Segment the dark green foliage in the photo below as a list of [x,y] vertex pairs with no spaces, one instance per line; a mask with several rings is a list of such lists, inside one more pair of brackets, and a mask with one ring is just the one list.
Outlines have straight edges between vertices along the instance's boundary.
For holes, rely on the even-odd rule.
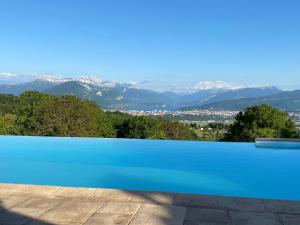
[[115,135],[115,132],[113,128],[111,123],[103,111],[93,102],[80,100],[79,98],[72,96],[62,96],[57,98],[51,99],[45,103],[41,104],[37,111],[36,118],[37,123],[35,128],[34,135],[60,136],[64,136],[101,137],[111,137]]
[[17,99],[17,97],[13,95],[7,94],[0,94],[0,115],[2,115],[8,113],[12,113],[13,111],[13,107],[15,106]]
[[213,130],[223,130],[228,129],[228,125],[226,123],[216,122],[210,122],[212,123],[208,123],[206,127],[205,125],[205,128],[211,128]]
[[111,122],[105,114],[95,103],[85,100],[80,100],[79,98],[72,96],[57,96],[44,94],[34,91],[30,91],[22,94],[17,101],[17,105],[15,108],[15,113],[17,118],[16,123],[16,133],[23,135],[35,135],[58,136],[94,136],[109,137],[115,135],[115,131],[112,126]]
[[223,140],[230,141],[254,141],[257,137],[280,138],[292,138],[297,137],[297,130],[294,123],[288,116],[286,113],[267,105],[263,104],[264,105],[253,106],[246,109],[245,112],[241,112],[235,117],[235,121],[230,127]]
[[39,109],[40,106],[47,103],[51,98],[55,98],[52,96],[35,91],[29,91],[22,94],[21,94],[17,101],[17,103],[15,107],[16,123],[16,133],[23,135],[34,135],[37,125],[37,113]]
[[123,122],[120,126],[118,130],[118,137],[127,138],[132,138],[149,139],[147,138],[156,139],[161,139],[165,137],[165,133],[160,129],[160,124],[158,120],[150,117],[142,116],[137,116],[135,117],[130,117]]
[[15,126],[16,116],[11,114],[3,114],[5,115],[0,115],[0,134],[8,135],[9,134],[15,134]]
[[186,125],[182,123],[176,121],[172,122],[168,120],[162,119],[160,121],[160,126],[166,135],[167,139],[180,140],[196,140],[197,138],[197,136],[195,132]]

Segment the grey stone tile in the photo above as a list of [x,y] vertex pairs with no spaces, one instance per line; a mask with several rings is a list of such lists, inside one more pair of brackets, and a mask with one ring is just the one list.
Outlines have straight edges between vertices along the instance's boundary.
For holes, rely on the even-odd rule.
[[282,225],[282,224],[278,215],[272,213],[264,212],[266,213],[252,212],[241,212],[233,211],[235,212],[230,212],[231,224],[229,225]]
[[83,224],[86,225],[123,225],[127,225],[130,220],[132,216],[133,215],[120,214],[102,213],[95,213]]
[[136,213],[141,206],[141,204],[137,203],[126,203],[120,202],[122,203],[114,202],[107,202],[96,212],[101,213],[108,214],[106,213],[119,214],[131,215]]
[[187,208],[187,212],[186,215],[185,220],[191,222],[203,222],[201,223],[208,222],[228,222],[229,219],[226,211],[224,210],[214,209],[196,208]]
[[215,208],[220,208],[218,201],[218,197],[214,196],[204,195],[183,194],[178,194],[175,196],[174,203],[176,205],[187,207],[196,207]]
[[247,211],[264,212],[265,210],[264,204],[263,200],[259,199],[246,198],[230,197],[220,197],[218,198],[219,206],[222,208],[228,210]]
[[40,219],[46,220],[49,221],[55,221],[74,222],[83,222],[103,205],[103,203],[97,202],[74,200],[66,200],[61,203],[48,211],[41,215]]
[[300,223],[300,215],[294,215],[284,214],[280,214],[280,217],[283,222],[284,225],[299,225]]
[[142,207],[130,223],[130,225],[182,225],[184,221],[184,219],[186,212],[186,208],[177,206],[167,205],[158,205],[146,204],[142,206]]
[[300,201],[286,201],[268,200],[264,200],[266,210],[272,212],[284,213],[291,214],[300,214]]

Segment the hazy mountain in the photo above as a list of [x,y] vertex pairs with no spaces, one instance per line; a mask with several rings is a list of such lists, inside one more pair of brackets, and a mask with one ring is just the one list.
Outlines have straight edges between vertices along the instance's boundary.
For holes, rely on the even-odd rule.
[[31,90],[43,91],[49,88],[53,87],[57,85],[57,83],[51,82],[42,79],[38,79],[31,82],[24,83],[12,85],[8,85],[4,84],[0,85],[0,92],[2,93],[18,95],[24,92],[24,91]]
[[177,98],[176,103],[182,106],[198,106],[211,103],[216,102],[227,100],[231,100],[249,97],[256,97],[267,96],[281,92],[281,90],[275,87],[256,87],[250,88],[250,87],[239,89],[226,89],[222,88],[204,89],[191,94],[187,94],[183,96]]
[[212,96],[204,101],[202,102],[206,104],[216,102],[227,100],[233,100],[243,98],[249,98],[256,97],[267,96],[275,94],[282,92],[281,90],[275,87],[264,87],[260,88],[258,87],[255,87],[251,88],[247,88],[225,91],[214,96]]
[[121,108],[131,105],[150,104],[148,105],[159,104],[165,104],[169,99],[157,92],[147,90],[132,88],[127,85],[116,84],[112,86],[101,86],[90,83],[90,84],[79,82],[81,81],[68,81],[66,82],[47,89],[43,91],[51,94],[74,95],[86,99],[94,100],[100,105],[104,107],[119,107]]
[[189,109],[200,109],[223,110],[242,110],[249,106],[253,105],[262,104],[268,104],[272,106],[283,110],[290,111],[300,111],[300,90],[297,90],[293,91],[288,91],[268,96],[262,97],[248,98],[244,98],[232,100],[220,101],[215,103],[207,104],[202,105],[197,107],[192,107]]
[[140,88],[134,83],[120,83],[113,81],[103,81],[96,77],[65,78],[61,79],[50,77],[43,77],[31,82],[14,85],[0,85],[0,93],[6,93],[18,95],[27,90],[35,90],[51,94],[68,95],[74,95],[86,99],[95,100],[101,107],[117,109],[139,106],[157,106],[158,108],[161,106],[184,107],[205,105],[209,103],[248,97],[255,97],[266,96],[281,92],[280,90],[274,87],[249,87],[241,88],[237,86],[230,85],[221,81],[217,82],[202,82],[198,83],[194,93],[190,93],[180,94],[172,92],[159,92]]

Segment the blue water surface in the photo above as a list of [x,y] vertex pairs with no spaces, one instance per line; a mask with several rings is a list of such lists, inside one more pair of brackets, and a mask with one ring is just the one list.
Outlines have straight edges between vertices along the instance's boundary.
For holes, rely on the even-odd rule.
[[222,195],[234,196],[300,200],[300,150],[278,149],[257,149],[253,143],[232,143],[210,142],[177,141],[143,140],[115,139],[89,138],[30,137],[10,136],[0,136],[0,183],[12,183],[90,187],[114,188],[132,190],[141,190]]

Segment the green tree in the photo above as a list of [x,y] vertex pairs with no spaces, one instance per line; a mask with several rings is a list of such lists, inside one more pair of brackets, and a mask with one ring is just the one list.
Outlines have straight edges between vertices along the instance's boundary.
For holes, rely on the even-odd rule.
[[124,138],[128,138],[153,139],[162,139],[165,137],[165,133],[161,130],[159,121],[150,117],[144,116],[132,116],[127,119],[119,126],[118,133],[118,137]]
[[243,112],[238,113],[233,124],[230,126],[228,131],[225,135],[224,140],[227,141],[254,141],[257,137],[280,138],[293,138],[297,136],[297,130],[293,121],[288,117],[287,113],[281,111],[270,106],[263,104],[264,105],[253,106],[248,108]]
[[14,113],[16,116],[16,129],[18,133],[18,134],[25,135],[33,135],[37,125],[36,123],[37,121],[37,112],[38,108],[41,104],[45,104],[49,101],[54,98],[56,98],[55,96],[51,95],[44,94],[37,91],[27,91],[22,94],[21,94],[16,103]]
[[2,115],[8,113],[12,113],[17,101],[18,97],[14,96],[15,95],[5,94],[0,94],[0,115]]
[[0,134],[3,135],[10,135],[15,134],[15,126],[16,116],[12,114],[3,114],[5,115],[0,115]]
[[72,96],[62,96],[51,100],[42,104],[37,108],[36,117],[36,122],[35,135],[62,136],[102,137],[114,137],[116,133],[111,122],[104,112],[93,102],[85,100],[82,100],[76,97]]
[[166,135],[165,139],[178,140],[196,140],[197,138],[197,134],[191,129],[186,125],[177,121],[171,121],[163,119],[160,119],[160,126],[162,130]]

